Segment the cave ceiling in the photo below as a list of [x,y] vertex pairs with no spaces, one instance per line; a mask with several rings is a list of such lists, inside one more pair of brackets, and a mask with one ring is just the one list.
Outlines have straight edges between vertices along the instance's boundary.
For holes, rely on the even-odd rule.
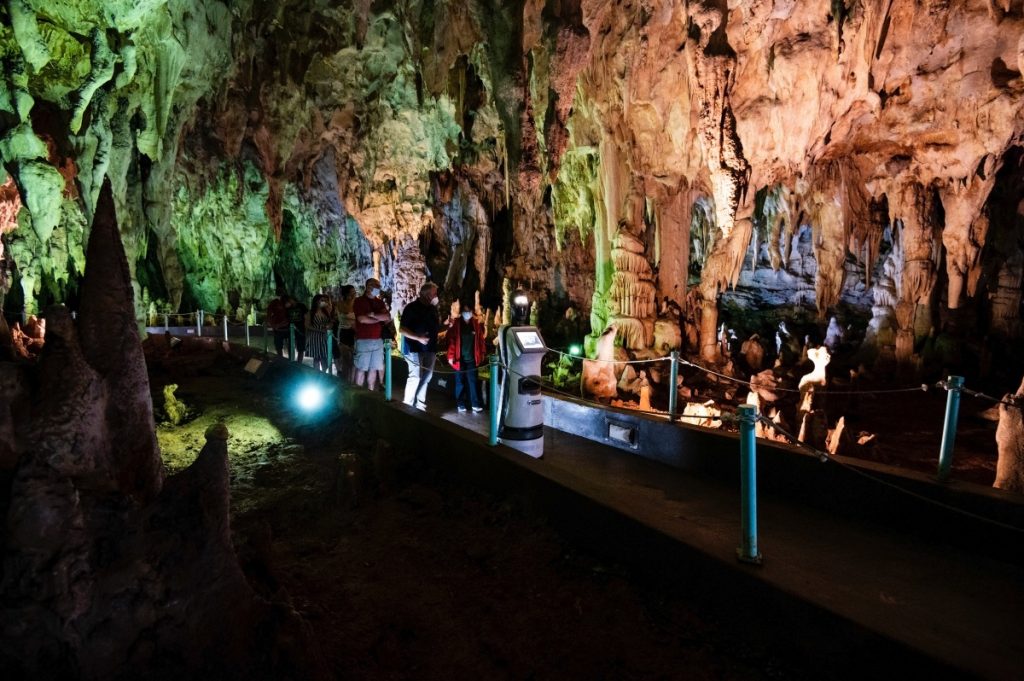
[[4,248],[0,287],[29,312],[48,302],[74,301],[85,263],[84,245],[103,179],[110,178],[139,308],[244,311],[264,304],[280,284],[303,296],[378,273],[401,305],[427,276],[439,282],[448,299],[476,291],[493,301],[505,276],[562,310],[569,304],[590,315],[594,335],[615,322],[626,344],[650,346],[664,296],[689,311],[701,354],[713,359],[720,296],[769,276],[791,276],[823,319],[856,293],[896,352],[912,352],[931,308],[956,309],[983,290],[992,301],[991,324],[1019,334],[1021,262],[1021,145],[1024,132],[1024,2],[1020,0],[533,0],[263,1],[177,0],[7,0],[0,9],[0,161],[0,227]]

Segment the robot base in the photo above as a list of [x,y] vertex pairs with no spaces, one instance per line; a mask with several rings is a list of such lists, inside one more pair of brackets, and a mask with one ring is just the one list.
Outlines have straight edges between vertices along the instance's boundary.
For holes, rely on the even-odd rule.
[[500,439],[503,444],[522,452],[533,458],[543,458],[544,440],[543,436],[528,440]]

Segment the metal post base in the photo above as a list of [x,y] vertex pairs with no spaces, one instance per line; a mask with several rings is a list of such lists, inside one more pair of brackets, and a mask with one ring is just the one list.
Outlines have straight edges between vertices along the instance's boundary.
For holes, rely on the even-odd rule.
[[737,559],[741,562],[756,565],[763,565],[763,556],[759,553],[752,557],[748,556],[740,549],[736,549]]

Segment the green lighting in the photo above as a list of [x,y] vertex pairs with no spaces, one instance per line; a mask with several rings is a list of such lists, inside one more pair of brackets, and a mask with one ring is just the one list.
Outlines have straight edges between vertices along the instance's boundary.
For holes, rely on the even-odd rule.
[[568,350],[568,354],[575,356],[582,356],[582,346],[578,344],[574,344],[569,346]]

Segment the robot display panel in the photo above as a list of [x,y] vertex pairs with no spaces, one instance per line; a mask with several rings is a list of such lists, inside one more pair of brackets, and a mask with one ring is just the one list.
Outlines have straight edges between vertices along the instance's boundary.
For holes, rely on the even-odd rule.
[[523,330],[513,330],[517,343],[522,351],[526,352],[547,350],[544,343],[538,332],[534,329],[525,329]]

